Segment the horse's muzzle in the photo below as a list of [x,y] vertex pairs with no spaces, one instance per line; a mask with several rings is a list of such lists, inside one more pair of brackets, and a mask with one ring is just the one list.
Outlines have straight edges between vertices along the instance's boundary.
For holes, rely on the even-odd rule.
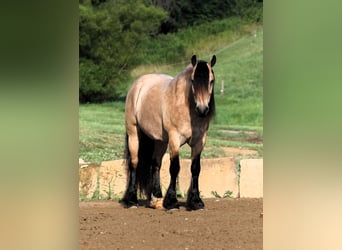
[[204,117],[208,115],[209,111],[209,106],[207,105],[197,105],[196,108],[196,110],[199,115],[199,116]]

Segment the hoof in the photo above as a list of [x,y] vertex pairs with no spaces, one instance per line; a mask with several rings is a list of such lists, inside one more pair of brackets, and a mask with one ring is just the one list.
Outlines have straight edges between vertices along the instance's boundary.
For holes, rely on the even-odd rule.
[[130,191],[126,191],[124,197],[118,202],[121,203],[123,207],[127,208],[134,207],[132,206],[138,207],[139,205],[136,192]]
[[190,195],[190,196],[187,201],[187,209],[190,210],[202,210],[206,207],[205,206],[203,202],[199,196],[200,195]]
[[163,207],[163,198],[157,198],[152,196],[152,198],[149,204],[150,207],[156,209],[162,209]]
[[188,210],[204,210],[205,208],[205,207],[203,203],[192,203],[187,205]]
[[165,202],[165,200],[164,198],[163,207],[167,210],[177,210],[179,209],[179,205],[177,200],[172,202]]
[[126,208],[132,209],[134,209],[138,208],[138,204],[136,205],[132,205]]
[[176,196],[176,192],[172,191],[168,191],[164,199],[163,203],[163,207],[168,210],[174,209],[178,209],[179,207],[178,201]]
[[175,204],[173,204],[168,206],[164,206],[165,209],[169,211],[175,210],[179,210],[179,204],[177,203]]
[[118,202],[125,208],[135,208],[139,207],[139,206],[138,202],[129,201],[125,199],[123,199]]
[[179,207],[175,207],[170,209],[164,209],[168,212],[177,211],[180,211]]

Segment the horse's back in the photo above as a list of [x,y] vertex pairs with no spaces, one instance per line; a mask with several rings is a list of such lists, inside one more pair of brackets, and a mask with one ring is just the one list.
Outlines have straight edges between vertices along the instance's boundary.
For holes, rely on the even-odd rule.
[[140,77],[135,81],[126,98],[126,129],[129,131],[139,125],[139,129],[142,129],[147,135],[156,140],[161,140],[165,139],[163,134],[162,111],[162,103],[165,97],[165,92],[173,77],[162,74],[148,74]]

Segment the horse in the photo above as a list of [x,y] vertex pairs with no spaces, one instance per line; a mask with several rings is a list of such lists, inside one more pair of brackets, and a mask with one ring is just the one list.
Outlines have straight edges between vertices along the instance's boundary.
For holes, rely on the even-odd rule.
[[[164,74],[149,74],[139,77],[133,84],[126,97],[125,110],[126,143],[125,148],[125,159],[127,167],[127,186],[123,198],[119,201],[126,207],[138,207],[137,189],[146,196],[151,207],[156,208],[175,209],[179,208],[176,192],[176,180],[180,169],[179,154],[180,147],[187,143],[191,148],[191,183],[187,195],[186,206],[188,210],[204,209],[205,205],[200,197],[199,186],[198,182],[201,168],[200,160],[202,151],[205,145],[210,121],[215,115],[214,85],[215,79],[213,68],[216,62],[216,55],[212,56],[210,63],[202,60],[197,60],[196,55],[192,55],[190,64],[174,78]],[[170,158],[170,182],[164,200],[160,184],[160,170],[163,156],[169,146]]]

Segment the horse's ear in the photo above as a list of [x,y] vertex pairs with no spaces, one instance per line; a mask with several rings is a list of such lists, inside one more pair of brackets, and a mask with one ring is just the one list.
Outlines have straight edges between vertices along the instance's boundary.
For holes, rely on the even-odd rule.
[[196,66],[197,60],[196,55],[193,55],[191,58],[191,62],[194,68],[195,64]]
[[216,57],[214,54],[211,60],[211,67],[213,67],[215,65],[216,61]]

